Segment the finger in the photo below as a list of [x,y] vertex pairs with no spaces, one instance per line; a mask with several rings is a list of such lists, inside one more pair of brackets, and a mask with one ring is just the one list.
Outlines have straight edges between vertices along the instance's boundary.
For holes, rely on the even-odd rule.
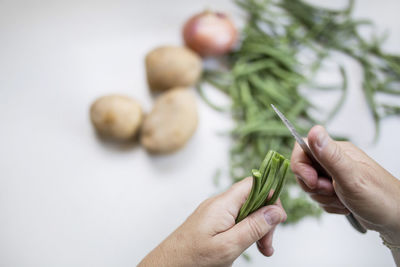
[[280,206],[276,205],[269,205],[258,210],[254,212],[228,230],[216,236],[218,238],[225,242],[228,242],[233,245],[233,249],[236,251],[237,255],[239,255],[252,244],[259,240],[269,232],[278,224],[282,222],[285,218],[285,212]]
[[304,191],[308,193],[317,193],[317,188],[313,189],[312,189],[306,185],[302,179],[300,177],[296,176],[296,180],[302,189]]
[[326,131],[322,126],[318,125],[313,127],[310,131],[308,135],[308,141],[311,149],[313,153],[316,157],[319,162],[330,175],[336,179],[340,180],[346,177],[351,176],[352,166],[352,162],[342,150],[341,146],[336,142],[332,140]]
[[310,160],[306,155],[297,142],[296,141],[294,148],[292,152],[291,161],[291,168],[293,172],[303,180],[303,181],[308,187],[312,189],[316,188],[317,184],[318,176],[316,171],[312,166],[312,164]]
[[279,197],[278,199],[274,205],[276,205],[282,209],[283,213],[283,217],[281,222],[285,222],[287,218],[287,214],[283,207],[283,206]]
[[332,184],[331,180],[324,177],[319,177],[318,180],[316,188],[314,189],[309,188],[303,181],[301,178],[296,176],[296,180],[302,189],[304,191],[308,193],[317,193],[323,195],[329,196],[333,196],[336,195],[333,184]]
[[318,202],[322,207],[329,207],[336,208],[345,209],[345,207],[342,203],[337,196],[328,196],[317,194],[310,194],[310,197],[314,200]]
[[[310,165],[312,164],[311,160],[306,155],[301,147],[298,142],[295,142],[292,153],[291,157],[291,161],[303,163]],[[304,140],[307,141],[307,139]]]
[[237,215],[240,209],[245,202],[250,193],[252,185],[252,177],[248,177],[232,185],[228,190],[216,197],[216,200],[223,203],[231,214],[236,218]]
[[257,247],[260,252],[265,256],[269,257],[273,255],[274,249],[272,245],[273,237],[274,232],[276,228],[276,226],[272,228],[270,232],[269,232],[263,237],[259,240],[257,242]]
[[[270,232],[269,232],[263,237],[259,240],[257,242],[257,246],[260,252],[265,256],[270,257],[274,252],[274,247],[273,249],[272,243],[274,232],[276,228],[276,226],[274,226],[271,230]],[[287,218],[287,215],[285,211],[282,206],[280,199],[279,198],[275,204],[276,205],[277,205],[283,209],[284,213],[284,217],[282,220],[283,223]]]
[[332,185],[332,180],[324,177],[319,177],[318,180],[316,189],[317,193],[318,193],[323,195],[332,196],[336,195],[333,184]]
[[343,209],[331,207],[320,207],[323,209],[327,212],[330,213],[337,214],[341,214],[346,215],[350,213],[350,211],[346,208]]

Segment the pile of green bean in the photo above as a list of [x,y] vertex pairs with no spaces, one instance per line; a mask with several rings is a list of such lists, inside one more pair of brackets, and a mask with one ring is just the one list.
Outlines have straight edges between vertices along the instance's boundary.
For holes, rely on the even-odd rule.
[[[233,100],[229,110],[237,125],[231,135],[233,143],[230,153],[230,175],[233,182],[243,179],[255,168],[260,165],[262,159],[268,150],[276,150],[289,159],[294,141],[288,130],[270,108],[270,104],[277,106],[295,126],[302,136],[315,124],[322,124],[332,118],[341,107],[346,96],[347,76],[344,67],[338,66],[339,72],[342,76],[341,95],[334,107],[324,118],[316,120],[311,114],[317,110],[304,95],[300,93],[300,88],[325,89],[315,88],[314,75],[322,69],[324,61],[332,61],[331,52],[340,52],[357,60],[360,64],[364,73],[363,89],[375,121],[378,133],[380,118],[400,113],[400,107],[389,103],[378,102],[377,98],[378,94],[400,95],[400,56],[385,53],[381,48],[381,41],[377,38],[370,40],[363,39],[358,32],[359,27],[368,25],[370,21],[354,20],[351,16],[353,1],[349,1],[349,6],[342,10],[331,10],[311,5],[300,0],[234,0],[247,16],[247,23],[242,31],[240,48],[230,55],[226,68],[205,71],[202,81],[198,86],[199,93],[209,105],[218,110],[225,110],[206,98],[202,88],[204,83],[210,84],[227,94]],[[288,184],[281,192],[281,201],[288,214],[287,223],[293,223],[307,216],[318,216],[321,210],[303,194],[291,189],[296,184],[293,174],[289,171]],[[315,60],[309,64],[299,62],[299,55],[305,52],[312,54]]]
[[[251,191],[246,201],[240,209],[236,222],[239,222],[249,215],[249,214],[263,206],[274,204],[277,200],[285,183],[286,174],[290,164],[288,160],[278,153],[274,151],[270,150],[263,161],[259,169],[253,169],[252,172],[253,182]],[[271,197],[270,195],[271,189],[273,193]]]

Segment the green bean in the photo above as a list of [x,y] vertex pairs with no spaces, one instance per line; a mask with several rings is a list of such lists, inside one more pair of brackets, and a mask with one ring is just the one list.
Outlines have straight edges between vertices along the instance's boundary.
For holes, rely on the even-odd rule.
[[307,102],[304,98],[300,98],[296,103],[289,111],[287,114],[287,118],[290,120],[294,121],[297,117],[298,118],[301,113],[304,112],[309,105],[308,100]]
[[290,106],[292,101],[280,93],[280,91],[275,89],[274,88],[271,84],[271,80],[266,80],[262,81],[259,77],[259,76],[254,75],[250,75],[249,78],[250,83],[254,86],[266,92],[268,96],[272,98],[275,102],[280,103],[283,105]]
[[270,163],[269,168],[266,169],[267,172],[265,182],[262,186],[262,187],[253,204],[251,207],[252,210],[256,210],[258,209],[264,204],[265,200],[268,196],[271,189],[275,187],[275,185],[279,182],[277,178],[276,179],[279,169],[280,165],[279,157],[274,156],[271,160],[271,165]]
[[374,119],[375,127],[375,137],[374,141],[376,142],[379,136],[380,123],[380,119],[379,115],[377,111],[376,102],[373,96],[373,90],[374,90],[372,86],[368,80],[364,81],[363,85],[368,105],[371,107],[371,112]]
[[264,43],[248,43],[243,45],[243,52],[251,53],[264,54],[271,57],[275,59],[285,67],[289,70],[292,70],[293,65],[297,63],[296,62],[293,58],[294,57],[289,57],[284,53],[273,47],[267,46],[266,47]]
[[382,105],[382,107],[384,110],[385,115],[388,116],[396,115],[400,115],[400,108],[399,106],[389,105]]
[[251,206],[254,200],[257,196],[259,192],[261,184],[260,181],[261,177],[261,173],[257,170],[252,170],[252,172],[253,182],[251,191],[246,201],[243,205],[239,212],[238,219],[237,217],[237,222],[241,221],[244,218],[250,213],[249,210],[249,206]]
[[290,133],[285,126],[277,121],[276,123],[262,124],[257,123],[251,124],[238,128],[233,131],[234,134],[237,134],[241,136],[244,136],[256,133],[261,134],[265,136],[284,136],[291,137]]
[[215,105],[217,104],[212,103],[210,99],[205,95],[203,87],[200,81],[198,84],[197,82],[196,88],[200,96],[203,100],[205,102],[211,107],[216,110],[219,111],[228,111],[229,109],[230,108],[225,108]]
[[280,178],[273,194],[271,198],[266,200],[267,201],[263,204],[266,205],[270,205],[276,202],[277,200],[278,199],[286,180],[286,174],[290,164],[288,160],[284,159],[283,162],[283,166],[281,166],[279,172],[278,177],[280,177]]
[[262,174],[263,172],[262,180],[260,181],[264,184],[265,183],[265,179],[264,174],[267,168],[268,164],[270,164],[271,159],[272,157],[275,153],[274,151],[270,150],[265,157],[265,158],[261,164],[260,169],[259,169]]
[[268,174],[267,168],[270,166],[272,158],[275,156],[276,152],[272,150],[270,150],[267,154],[261,165],[259,169],[262,174],[261,183],[263,184],[266,182]]
[[224,84],[219,81],[216,80],[211,77],[208,77],[204,75],[203,80],[204,81],[208,83],[214,87],[225,93],[229,92],[228,91],[229,86],[228,84]]
[[[239,222],[254,211],[265,205],[270,205],[276,202],[283,187],[286,177],[287,170],[290,162],[277,152],[270,150],[268,152],[260,166],[259,170],[252,169],[253,179],[253,185],[250,194],[241,208],[237,217],[236,222]],[[274,190],[272,197],[268,200],[271,190]]]
[[336,115],[343,105],[346,97],[347,87],[348,87],[347,76],[345,70],[343,66],[340,66],[340,72],[342,76],[342,84],[341,88],[342,92],[341,96],[335,106],[331,111],[327,117],[325,121],[327,122],[331,120]]
[[253,73],[266,69],[272,69],[276,66],[275,65],[272,61],[268,60],[262,60],[258,61],[250,63],[244,63],[240,65],[237,65],[233,70],[234,75],[238,77],[241,76],[247,75]]

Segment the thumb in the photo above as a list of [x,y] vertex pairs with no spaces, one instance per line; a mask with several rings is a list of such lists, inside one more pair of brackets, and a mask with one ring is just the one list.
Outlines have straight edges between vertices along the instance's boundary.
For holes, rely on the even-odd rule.
[[244,219],[227,231],[223,233],[221,237],[224,240],[229,240],[229,243],[233,245],[236,252],[239,255],[250,246],[254,243],[259,240],[274,228],[278,224],[282,222],[286,219],[286,215],[284,210],[280,207],[276,205],[271,205],[261,208],[254,212]]
[[308,142],[311,150],[318,161],[327,172],[333,177],[338,180],[342,178],[347,177],[351,171],[351,160],[342,150],[341,146],[329,136],[326,130],[322,126],[318,125],[313,127],[310,131],[308,135]]

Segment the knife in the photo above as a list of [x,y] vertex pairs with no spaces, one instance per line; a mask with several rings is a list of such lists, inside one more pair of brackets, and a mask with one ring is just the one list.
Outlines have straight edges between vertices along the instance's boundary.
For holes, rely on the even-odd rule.
[[[285,116],[284,116],[272,103],[271,106],[275,112],[289,130],[290,132],[293,136],[312,163],[313,166],[316,170],[319,175],[322,175],[327,177],[330,178],[329,174],[326,171],[315,158],[307,143],[304,140]],[[354,216],[351,212],[346,217],[347,219],[350,223],[358,232],[362,233],[366,233],[367,231]]]

